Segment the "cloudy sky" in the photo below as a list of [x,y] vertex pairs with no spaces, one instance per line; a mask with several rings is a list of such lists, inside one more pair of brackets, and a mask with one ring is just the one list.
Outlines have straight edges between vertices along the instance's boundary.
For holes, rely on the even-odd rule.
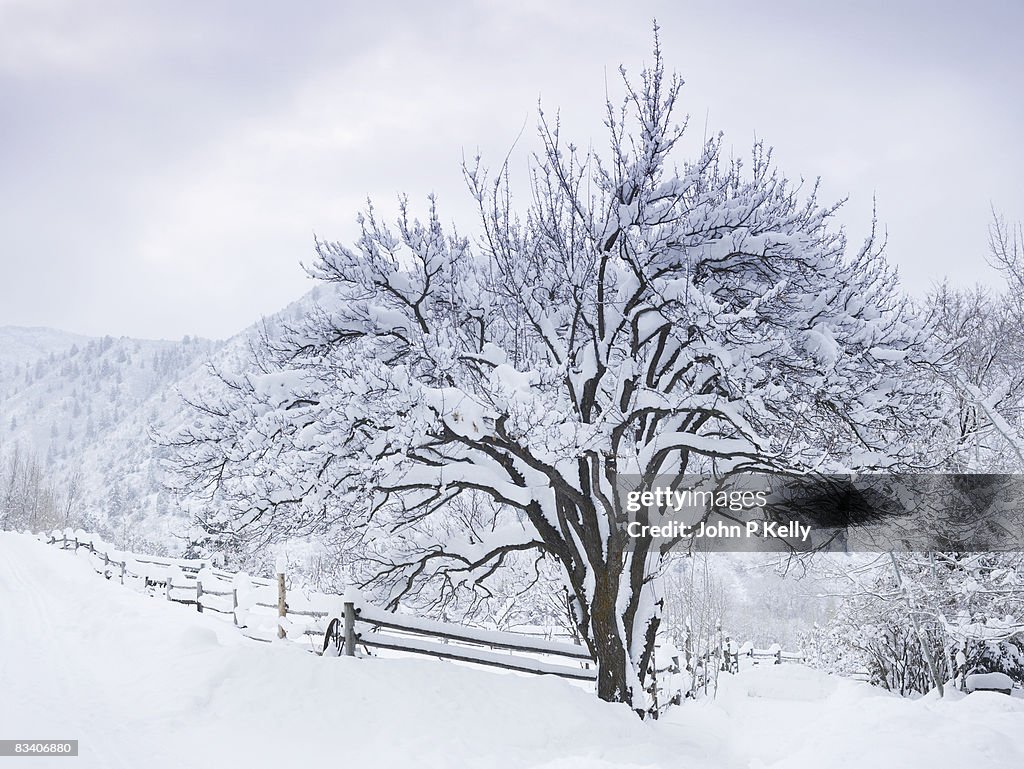
[[822,177],[826,198],[851,197],[842,219],[857,239],[868,229],[873,195],[889,235],[889,252],[910,291],[919,295],[945,274],[957,283],[996,282],[984,259],[990,204],[1014,219],[1024,218],[1024,99],[1024,4],[1020,0],[964,2],[901,0],[826,3],[815,0],[623,2],[536,0],[496,2],[174,2],[126,0],[0,0],[0,325],[45,325],[82,333],[176,338],[186,334],[225,337],[293,300],[311,287],[299,263],[310,257],[313,233],[336,240],[353,236],[355,214],[368,195],[389,213],[400,190],[417,202],[436,191],[445,218],[465,223],[471,210],[460,176],[460,159],[479,150],[497,166],[527,125],[516,158],[528,150],[537,100],[560,111],[578,145],[601,142],[601,109],[606,87],[615,94],[617,64],[635,71],[649,58],[651,18],[658,17],[669,65],[685,76],[684,104],[695,137],[721,129],[735,154],[746,154],[755,136],[775,146],[777,162],[789,176]]

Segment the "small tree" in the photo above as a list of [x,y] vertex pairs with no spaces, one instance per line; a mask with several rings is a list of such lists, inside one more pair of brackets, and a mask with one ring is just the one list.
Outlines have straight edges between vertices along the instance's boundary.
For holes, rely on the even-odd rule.
[[[598,660],[598,695],[643,711],[661,603],[654,584],[668,552],[647,539],[626,537],[618,492],[623,483],[691,473],[863,470],[896,467],[913,455],[912,437],[935,418],[935,398],[916,371],[934,361],[923,325],[910,318],[873,238],[849,256],[845,235],[831,224],[837,206],[819,206],[814,187],[804,194],[772,168],[770,153],[757,144],[750,165],[724,158],[721,137],[707,141],[695,159],[671,166],[684,130],[673,122],[682,81],[666,74],[656,36],[653,63],[635,84],[624,75],[625,100],[605,105],[609,153],[581,152],[541,112],[539,128],[542,149],[531,165],[532,199],[517,214],[506,169],[490,178],[478,159],[464,170],[481,215],[477,240],[445,229],[433,201],[427,222],[413,220],[403,199],[396,227],[387,227],[370,206],[355,247],[318,240],[312,275],[336,288],[300,326],[261,353],[258,374],[226,378],[222,392],[196,402],[195,422],[170,439],[181,484],[216,495],[234,530],[264,539],[336,528],[361,531],[374,555],[366,581],[384,581],[397,602],[437,577],[470,589],[488,583],[508,560],[532,553],[560,566],[578,633]],[[454,501],[479,494],[496,503],[469,527],[459,526]]]

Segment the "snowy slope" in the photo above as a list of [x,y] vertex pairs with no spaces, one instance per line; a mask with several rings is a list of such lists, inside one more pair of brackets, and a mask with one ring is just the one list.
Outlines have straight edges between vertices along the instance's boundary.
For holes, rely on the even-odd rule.
[[583,689],[559,680],[480,671],[432,660],[323,658],[291,648],[248,641],[222,620],[144,596],[98,577],[83,559],[20,535],[0,533],[0,739],[80,739],[81,758],[36,759],[33,767],[262,767],[339,765],[386,769],[393,767],[541,767],[563,769],[622,767],[812,768],[858,767],[914,769],[974,766],[1001,769],[1024,765],[1024,700],[980,694],[952,701],[908,701],[798,666],[769,667],[724,680],[717,702],[688,704],[658,723],[642,723],[623,707],[603,704]]
[[65,352],[76,345],[83,346],[89,341],[89,337],[49,328],[4,326],[0,330],[0,376],[16,366],[31,363],[42,357]]
[[248,364],[251,340],[265,327],[272,333],[284,322],[296,318],[315,296],[313,292],[224,342],[190,338],[176,341],[105,337],[92,339],[46,329],[0,328],[0,475],[6,457],[16,450],[35,456],[44,467],[46,477],[63,495],[73,477],[79,478],[75,498],[70,504],[76,524],[103,530],[124,545],[141,542],[174,548],[181,545],[177,538],[188,525],[188,518],[163,491],[159,463],[160,452],[151,439],[152,429],[181,422],[185,411],[179,393],[200,390],[210,380],[209,363],[227,371],[243,370]]
[[70,487],[72,477],[78,477],[74,499],[68,503],[73,514],[121,527],[147,513],[166,512],[166,505],[157,504],[159,487],[150,464],[153,452],[147,432],[149,424],[167,410],[180,408],[172,388],[194,366],[217,352],[219,344],[191,338],[177,342],[104,337],[85,341],[7,369],[6,376],[0,375],[0,460],[16,451],[41,464],[46,482],[62,493]]

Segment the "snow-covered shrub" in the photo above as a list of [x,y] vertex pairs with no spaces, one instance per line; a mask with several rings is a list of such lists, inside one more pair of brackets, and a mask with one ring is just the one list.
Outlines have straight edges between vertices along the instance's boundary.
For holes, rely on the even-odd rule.
[[[858,567],[858,574],[827,627],[819,630],[829,641],[814,640],[818,647],[834,644],[835,651],[826,654],[823,666],[847,673],[860,666],[870,671],[873,683],[903,694],[920,694],[952,678],[958,687],[970,673],[1005,672],[1016,681],[1024,681],[1024,667],[1021,650],[1024,646],[1024,586],[1021,554],[1012,553],[927,553],[880,557],[873,568]],[[889,559],[899,563],[899,579]]]

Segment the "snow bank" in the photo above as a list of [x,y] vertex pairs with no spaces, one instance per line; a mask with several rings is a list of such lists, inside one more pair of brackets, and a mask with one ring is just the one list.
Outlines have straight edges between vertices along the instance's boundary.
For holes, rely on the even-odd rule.
[[[552,764],[562,767],[672,766],[678,753],[678,742],[656,738],[656,728],[640,722],[625,707],[602,704],[587,691],[559,679],[491,672],[425,659],[324,659],[291,645],[254,643],[222,620],[131,591],[96,575],[85,558],[49,547],[23,535],[0,535],[0,738],[79,738],[82,767],[193,767],[197,769],[336,765],[371,767],[483,767],[505,769]],[[67,758],[33,760],[32,767],[70,767]],[[711,767],[716,763],[700,759],[688,766]]]
[[1000,769],[1024,766],[1024,700],[983,692],[954,701],[908,700],[796,665],[760,666],[735,676],[721,675],[718,700],[689,702],[658,723],[642,723],[625,707],[601,703],[582,687],[558,679],[486,671],[433,660],[323,658],[302,651],[297,644],[262,644],[243,637],[230,623],[163,600],[150,598],[95,575],[85,556],[59,551],[25,536],[0,533],[0,739],[80,739],[81,759],[34,758],[32,767],[124,767],[217,769],[322,766],[395,767],[471,767],[475,769],[609,769],[613,767],[849,769],[937,769],[972,766]]
[[905,699],[860,682],[839,678],[795,664],[755,667],[737,676],[721,676],[718,699],[672,710],[666,720],[692,735],[698,735],[708,751],[717,751],[725,766],[735,765],[777,769],[922,769],[977,767],[1008,769],[1024,766],[1024,701],[988,692],[943,700],[929,698]]

